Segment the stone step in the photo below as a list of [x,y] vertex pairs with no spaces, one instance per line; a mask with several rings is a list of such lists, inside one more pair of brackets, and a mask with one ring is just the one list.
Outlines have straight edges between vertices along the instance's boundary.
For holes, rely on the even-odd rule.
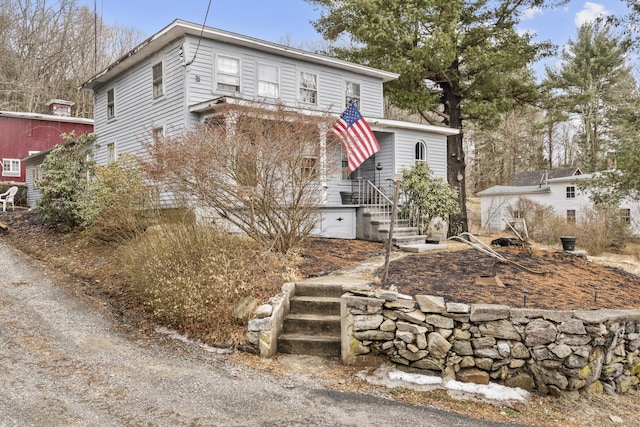
[[279,335],[278,344],[278,351],[282,353],[295,354],[316,355],[321,356],[340,357],[341,353],[341,349],[340,336],[307,335],[303,334],[294,334],[287,333]]
[[290,299],[290,313],[294,314],[297,313],[319,314],[332,315],[340,315],[340,297],[326,297],[304,296],[295,296]]
[[[405,227],[399,226],[401,227],[394,227],[394,236],[407,236],[418,235],[419,231],[417,227]],[[383,228],[379,228],[379,232],[388,234],[390,230],[387,226]]]
[[394,236],[392,239],[392,244],[399,246],[404,246],[425,243],[427,236],[423,235],[414,235],[412,236]]
[[335,336],[340,337],[340,315],[309,314],[307,313],[290,313],[284,318],[283,329],[283,333],[319,335],[322,336]]
[[295,296],[329,297],[339,298],[344,292],[341,284],[337,283],[332,283],[329,281],[325,282],[321,281],[314,281],[306,280],[302,282],[296,283]]

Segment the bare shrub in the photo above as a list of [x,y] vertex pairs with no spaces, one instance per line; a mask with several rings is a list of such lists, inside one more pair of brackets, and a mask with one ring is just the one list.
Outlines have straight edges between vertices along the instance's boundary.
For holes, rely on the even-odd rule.
[[120,263],[128,279],[133,295],[139,299],[158,323],[182,331],[186,331],[205,342],[213,344],[231,344],[240,340],[247,330],[231,314],[235,304],[244,297],[251,296],[263,301],[278,292],[282,283],[286,262],[284,256],[263,251],[256,242],[244,236],[232,235],[192,223],[179,222],[151,227],[143,236],[129,242],[122,252]]
[[[552,206],[540,203],[523,196],[519,196],[515,203],[508,206],[506,210],[509,217],[507,219],[510,223],[515,224],[515,228],[520,234],[525,233],[524,226],[526,223],[526,233],[531,239],[538,240],[544,239],[547,232],[548,223],[556,217]],[[523,223],[517,220],[525,220]]]
[[606,251],[611,252],[620,252],[625,246],[630,237],[630,231],[628,226],[621,217],[619,211],[616,206],[600,206],[582,210],[576,232],[577,242],[581,248],[586,250],[591,255],[599,255]]
[[148,146],[151,160],[146,165],[153,177],[166,183],[176,194],[186,194],[196,200],[199,205],[212,210],[221,218],[227,221],[266,248],[284,253],[300,244],[308,237],[318,220],[319,208],[323,202],[323,193],[329,171],[323,163],[324,155],[329,149],[320,145],[322,131],[329,131],[329,117],[311,117],[276,106],[267,112],[239,106],[226,106],[219,110],[219,116],[197,130],[175,138],[160,138]]

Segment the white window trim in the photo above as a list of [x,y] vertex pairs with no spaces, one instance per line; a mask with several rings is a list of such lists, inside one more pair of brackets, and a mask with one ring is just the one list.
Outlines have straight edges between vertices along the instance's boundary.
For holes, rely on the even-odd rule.
[[[297,98],[299,102],[304,104],[311,105],[318,105],[319,99],[319,91],[320,81],[319,72],[305,69],[297,69]],[[302,83],[301,74],[303,73],[317,76],[316,77],[315,102],[310,102],[303,100],[302,101],[301,92],[303,89],[310,90],[302,87]]]
[[[242,89],[242,62],[241,58],[232,55],[224,54],[216,54],[215,59],[213,65],[213,92],[233,93],[232,94],[240,93]],[[219,58],[224,58],[236,60],[238,61],[238,75],[237,73],[238,81],[238,88],[235,90],[227,90],[218,88],[218,74],[217,67]],[[225,75],[230,75],[232,74],[219,73]]]
[[[106,144],[106,148],[105,159],[107,165],[112,163],[116,161],[117,157],[117,147],[115,142],[110,143]],[[110,158],[110,147],[113,147],[113,154],[112,158]]]
[[[157,99],[162,98],[165,94],[164,80],[165,74],[164,65],[164,61],[160,61],[153,64],[151,68],[152,70],[152,89],[153,99]],[[160,65],[161,73],[159,80],[160,82],[159,86],[160,88],[160,93],[156,95],[156,87],[157,87],[153,72],[156,66]]]
[[[3,158],[2,161],[2,176],[11,177],[19,177],[21,174],[21,163],[20,159],[8,158]],[[6,170],[5,166],[4,166],[7,161],[9,162],[10,166],[11,166],[9,170]],[[17,171],[14,171],[13,166],[15,162],[17,165]]]
[[[280,99],[281,77],[281,73],[280,66],[272,63],[264,62],[258,62],[256,69],[256,92],[259,97],[274,99]],[[276,81],[264,80],[260,78],[260,66],[274,67],[276,69],[277,75]],[[270,84],[275,84],[277,89],[277,93],[275,97],[267,95],[260,94],[260,83],[263,82]]]
[[[427,144],[424,140],[418,140],[415,145],[414,148],[414,157],[415,163],[423,163],[427,164],[428,153],[428,149]],[[419,158],[416,152],[415,152],[419,145],[423,148],[423,153],[424,158]]]
[[[106,115],[108,120],[112,119],[116,117],[116,99],[115,88],[111,88],[107,89],[106,94]],[[113,93],[113,101],[112,105],[113,107],[112,109],[113,111],[110,115],[109,92],[112,91]]]

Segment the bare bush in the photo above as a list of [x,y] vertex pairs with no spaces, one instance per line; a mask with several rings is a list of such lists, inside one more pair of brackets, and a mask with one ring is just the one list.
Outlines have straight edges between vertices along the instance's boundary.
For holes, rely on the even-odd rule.
[[[515,203],[508,206],[506,210],[509,216],[508,221],[514,224],[519,233],[525,233],[523,227],[526,223],[526,233],[531,238],[535,240],[541,240],[546,233],[547,224],[555,217],[554,210],[552,206],[540,203],[523,196],[519,196]],[[520,226],[518,220],[525,220]]]
[[604,252],[618,252],[622,250],[630,237],[630,231],[628,226],[621,217],[619,210],[616,206],[601,206],[589,208],[581,212],[576,233],[580,248],[584,249],[591,255],[599,255]]
[[246,331],[246,326],[240,325],[232,315],[233,306],[243,298],[249,296],[264,300],[277,293],[282,283],[286,260],[283,256],[270,252],[265,252],[253,241],[245,236],[231,235],[195,223],[177,222],[152,227],[140,238],[130,241],[121,253],[120,263],[127,277],[133,295],[142,302],[158,323],[182,331],[201,332],[200,340],[212,344],[231,344],[239,341]]
[[217,216],[229,222],[265,247],[283,253],[299,245],[308,237],[318,220],[319,208],[323,202],[323,188],[328,172],[323,161],[327,146],[320,146],[321,133],[329,129],[329,118],[304,116],[278,106],[267,112],[238,106],[228,106],[220,111],[219,117],[194,131],[175,138],[160,138],[148,146],[150,157],[147,167],[153,177],[164,182],[177,194],[189,195],[200,205],[213,210]]

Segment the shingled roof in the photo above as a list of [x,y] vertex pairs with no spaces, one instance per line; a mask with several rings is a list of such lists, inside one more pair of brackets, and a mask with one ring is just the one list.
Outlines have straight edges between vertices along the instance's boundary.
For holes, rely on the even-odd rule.
[[549,179],[568,177],[581,175],[582,173],[579,168],[575,167],[567,168],[547,170],[526,171],[517,173],[507,184],[507,186],[530,186],[544,184]]

